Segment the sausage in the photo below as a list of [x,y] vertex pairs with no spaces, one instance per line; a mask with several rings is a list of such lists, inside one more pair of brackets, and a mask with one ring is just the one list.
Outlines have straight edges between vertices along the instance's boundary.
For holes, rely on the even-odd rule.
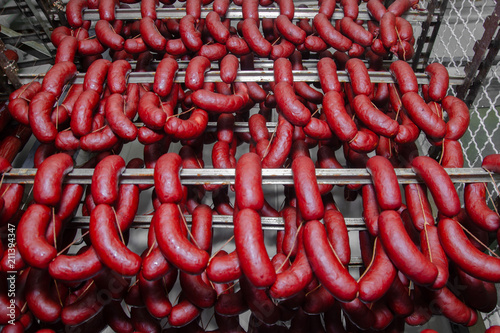
[[306,32],[296,25],[294,25],[288,17],[284,15],[279,15],[275,21],[276,27],[281,34],[285,38],[289,41],[296,45],[304,44],[306,37]]
[[385,49],[389,50],[398,43],[398,37],[396,27],[396,16],[392,12],[388,11],[383,14],[380,20],[380,39]]
[[261,57],[268,57],[271,52],[272,48],[271,43],[264,38],[260,32],[258,26],[257,21],[252,18],[247,18],[243,21],[242,28],[243,36],[251,50]]
[[321,223],[315,220],[306,223],[304,230],[304,245],[307,257],[312,268],[321,284],[338,299],[344,301],[349,301],[354,299],[358,291],[358,286],[356,282],[352,277],[347,270],[337,258],[331,249],[327,239],[326,231]]
[[36,202],[43,205],[52,206],[57,206],[61,199],[62,191],[62,183],[65,176],[73,170],[73,159],[68,155],[64,153],[60,153],[48,157],[39,167],[35,176],[33,188],[33,197]]
[[22,86],[18,89],[10,94],[9,98],[8,109],[13,118],[19,122],[25,125],[29,125],[29,120],[28,113],[29,103],[33,98],[41,89],[41,84],[35,81],[30,83],[29,83]]
[[462,147],[459,141],[455,140],[447,140],[443,140],[441,165],[445,168],[462,168],[464,164],[464,160],[463,151]]
[[434,289],[438,289],[443,288],[446,284],[448,280],[449,275],[448,266],[448,261],[445,254],[440,242],[437,229],[434,225],[430,225],[426,224],[423,229],[420,233],[420,241],[422,252],[426,258],[434,264],[438,270],[438,274],[436,279],[430,288]]
[[80,324],[88,320],[93,317],[102,310],[104,305],[102,301],[98,299],[98,292],[97,288],[95,284],[90,284],[89,286],[85,285],[80,289],[84,289],[82,293],[78,296],[77,300],[70,304],[64,306],[61,312],[61,321],[66,325],[71,325],[71,326]]
[[413,224],[418,231],[422,231],[425,225],[434,225],[434,220],[431,207],[428,201],[426,193],[422,186],[419,184],[409,184],[405,186],[405,192],[406,204],[412,220]]
[[500,218],[497,213],[489,208],[486,202],[486,185],[483,183],[471,183],[466,185],[464,191],[464,201],[467,214],[476,225],[485,230],[491,232],[496,231],[500,226]]
[[179,174],[181,168],[182,160],[178,154],[172,153],[168,153],[161,156],[158,160],[155,166],[154,177],[155,185],[155,189],[159,199],[163,203],[178,203],[182,200],[183,192]]
[[258,288],[262,288],[270,286],[276,281],[276,274],[269,258],[265,247],[259,214],[255,211],[248,208],[244,208],[239,211],[235,217],[234,224],[234,229],[236,249],[241,266],[241,269],[252,285]]
[[[147,51],[148,47],[145,43],[142,37],[138,37],[136,38],[132,38],[125,40],[124,47],[124,49],[127,53],[132,54],[139,54]],[[168,46],[167,49],[168,51]]]
[[357,95],[352,102],[352,106],[354,110],[356,115],[369,129],[373,131],[377,134],[382,135],[388,137],[393,137],[398,133],[399,125],[397,121],[392,119],[387,115],[382,112],[377,108],[373,104],[370,100],[368,96],[364,95]]
[[182,300],[173,307],[168,320],[172,327],[184,327],[195,320],[195,319],[199,317],[201,310],[197,307],[187,300]]
[[413,70],[410,65],[406,62],[402,60],[397,60],[390,65],[390,71],[398,85],[400,91],[403,95],[409,92],[418,93],[418,84],[417,79]]
[[171,312],[172,306],[168,298],[168,295],[164,287],[162,279],[159,279],[154,281],[150,281],[146,279],[139,273],[138,279],[139,289],[144,303],[149,313],[154,317],[158,318],[162,318],[168,316]]
[[111,155],[106,157],[98,163],[94,170],[93,177],[92,175],[91,191],[93,199],[97,205],[104,204],[112,205],[117,201],[119,192],[119,179],[121,174],[125,169],[125,162],[121,156],[115,155]]
[[344,16],[340,21],[340,29],[343,34],[354,42],[364,47],[370,46],[374,37],[371,32],[365,29],[360,25],[355,22],[351,17]]
[[56,256],[57,252],[53,245],[49,243],[45,236],[46,229],[52,219],[50,208],[46,206],[38,204],[30,205],[19,222],[16,233],[17,247],[24,261],[31,266],[43,269],[47,267],[52,259]]
[[76,137],[81,137],[88,134],[92,131],[92,120],[94,112],[96,111],[99,105],[100,99],[99,93],[94,90],[89,89],[84,91],[80,94],[75,102],[72,113],[70,122],[70,126],[72,131]]
[[133,332],[133,327],[129,317],[125,313],[121,305],[121,301],[112,301],[105,305],[103,310],[103,314],[106,319],[106,323],[108,324],[110,328],[117,332],[123,333],[128,332]]
[[109,22],[105,20],[100,20],[96,23],[95,30],[97,38],[101,43],[103,45],[110,48],[110,49],[115,51],[119,51],[124,49],[125,39],[117,33],[115,31]]
[[211,254],[212,244],[212,210],[209,206],[205,205],[200,205],[195,208],[192,214],[192,226],[191,230],[192,236],[197,245],[203,250]]
[[380,213],[379,220],[379,236],[383,246],[387,254],[396,267],[403,273],[416,283],[420,285],[431,285],[436,279],[438,271],[435,265],[426,259],[413,243],[404,228],[400,215],[396,211],[388,210]]
[[468,128],[470,120],[469,110],[466,104],[461,100],[453,96],[446,96],[442,101],[443,110],[447,112],[449,119],[446,125],[446,131],[445,138],[452,140],[458,140],[464,135]]
[[391,162],[387,158],[380,156],[374,156],[367,161],[366,168],[371,175],[377,198],[378,204],[382,210],[396,210],[400,208],[402,203],[401,194],[399,188],[399,184]]
[[380,0],[369,0],[367,3],[367,8],[370,15],[379,23],[383,16],[387,11],[386,8]]
[[348,38],[344,36],[333,27],[328,16],[321,12],[321,5],[320,12],[313,18],[313,25],[316,30],[322,39],[329,45],[337,50],[341,52],[345,52],[349,50],[352,46],[352,42]]
[[[68,23],[71,27],[76,28],[81,27],[84,23],[82,15],[82,11],[84,8],[88,8],[87,0],[72,0],[67,3],[66,8],[66,15]],[[58,45],[53,44],[57,47]]]
[[433,63],[428,65],[425,69],[425,73],[429,76],[428,95],[431,100],[438,102],[442,101],[445,97],[448,90],[449,84],[449,75],[447,69],[442,64],[438,63]]
[[162,103],[158,96],[154,93],[148,91],[141,97],[139,102],[138,109],[139,118],[144,122],[146,126],[147,126],[153,130],[158,130],[163,128],[166,122],[167,116],[173,115],[173,111],[171,107],[169,107],[167,103]]
[[276,168],[280,167],[284,164],[287,157],[291,149],[293,132],[293,127],[285,118],[280,115],[278,118],[278,124],[276,132],[276,138],[272,141],[269,149],[267,153],[262,160],[262,164],[263,168]]
[[211,284],[203,280],[203,275],[193,275],[182,272],[180,274],[180,284],[183,291],[183,295],[192,303],[198,307],[203,308],[208,308],[213,306],[216,300],[217,294]]
[[445,317],[458,324],[467,325],[471,317],[472,310],[468,307],[453,294],[446,286],[440,289],[435,291],[431,290],[426,291],[426,293],[431,300],[431,305],[430,307],[433,312],[444,315]]
[[365,65],[361,60],[356,58],[352,58],[347,61],[346,65],[346,69],[349,76],[352,88],[355,95],[363,94],[364,95],[369,96],[373,93],[373,89],[369,75],[367,69]]
[[292,63],[287,59],[283,58],[279,58],[274,61],[274,81],[277,84],[281,82],[285,82],[293,86],[294,81],[293,83]]
[[103,90],[104,83],[111,63],[109,60],[104,59],[100,59],[93,62],[88,69],[85,75],[83,86],[84,90],[93,90],[100,95],[102,94]]
[[145,44],[155,51],[160,52],[164,51],[167,43],[166,39],[162,36],[155,24],[154,20],[149,17],[143,17],[140,21],[140,25],[139,27],[141,36]]
[[[243,293],[244,299],[251,311],[253,315],[258,318],[262,322],[268,324],[272,324],[276,323],[279,319],[280,315],[279,307],[271,300],[264,289],[259,289],[251,283],[250,279],[246,276],[242,276],[239,281],[241,289]],[[274,272],[274,267],[272,271]]]
[[408,10],[413,7],[414,7],[418,6],[418,2],[415,0],[397,0],[391,4],[388,8],[388,11],[392,13],[396,16],[400,16]]
[[238,279],[242,276],[239,259],[236,251],[234,251],[229,254],[221,254],[217,255],[211,259],[207,267],[206,273],[210,281],[217,283],[225,283],[233,281]]
[[112,63],[109,68],[107,76],[107,86],[111,93],[117,93],[122,94],[126,92],[127,86],[127,82],[128,76],[131,71],[131,66],[129,62],[125,60],[117,60]]
[[410,297],[409,289],[403,284],[398,275],[393,281],[389,289],[386,294],[387,305],[391,310],[395,314],[402,317],[406,317],[413,313],[415,307],[413,301]]
[[256,153],[247,153],[239,158],[236,165],[235,176],[235,201],[238,208],[243,209],[247,208],[255,210],[259,210],[263,207],[264,201],[264,194],[262,188],[261,159]]
[[375,325],[375,316],[372,310],[357,298],[352,301],[343,303],[340,304],[347,322],[347,318],[355,326],[360,329],[367,329]]
[[157,242],[162,252],[168,261],[183,271],[192,274],[200,274],[206,267],[208,262],[209,256],[207,252],[200,249],[188,241],[188,239],[182,234],[181,217],[177,205],[173,203],[163,203],[155,212],[154,226]]
[[114,133],[108,125],[105,126],[80,138],[80,145],[83,150],[88,151],[104,151],[112,149],[115,145],[119,143],[118,137]]
[[77,71],[76,66],[73,62],[68,61],[64,62],[60,62],[54,65],[46,74],[43,80],[42,85],[42,91],[48,92],[53,94],[57,98],[60,96],[65,85],[75,76]]
[[351,253],[349,243],[349,237],[347,227],[344,218],[340,212],[334,209],[329,209],[325,211],[324,220],[326,230],[328,239],[334,251],[341,263],[346,267],[350,261]]
[[202,109],[210,112],[229,113],[240,112],[243,107],[249,102],[248,90],[245,84],[239,82],[235,84],[236,88],[235,94],[229,96],[217,93],[204,89],[196,90],[191,96],[193,103],[194,104]]
[[196,18],[188,14],[181,19],[179,25],[180,36],[183,43],[189,51],[195,52],[199,51],[203,44],[203,42],[201,38],[201,34],[195,26],[196,22]]
[[123,106],[125,103],[123,96],[116,93],[109,96],[106,101],[105,108],[105,116],[107,120],[110,127],[116,135],[126,141],[133,141],[137,137],[138,131],[136,126],[132,122],[124,113]]
[[295,192],[297,197],[298,205],[302,216],[306,221],[318,219],[322,218],[324,214],[324,208],[316,178],[316,176],[314,164],[310,158],[306,156],[301,156],[294,159],[292,163],[292,171],[294,182]]
[[230,33],[228,29],[221,21],[221,15],[216,12],[214,7],[214,11],[209,12],[206,17],[205,24],[207,29],[210,34],[218,43],[225,44],[230,36]]
[[197,56],[191,59],[186,70],[185,79],[186,88],[190,89],[190,90],[194,91],[198,90],[202,88],[204,83],[204,77],[205,71],[209,70],[211,65],[209,60],[205,57],[201,56]]
[[33,267],[30,269],[26,284],[25,296],[27,305],[35,317],[42,321],[49,323],[55,322],[60,318],[62,307],[59,301],[53,298],[54,294],[50,292],[51,290],[51,280],[47,271],[42,269],[37,269]]
[[416,92],[408,92],[402,96],[402,101],[403,105],[411,119],[419,128],[432,138],[439,139],[444,137],[446,133],[446,125],[443,120],[430,109],[422,98]]
[[76,38],[71,36],[68,36],[63,38],[63,39],[59,44],[56,55],[55,62],[55,63],[66,62],[64,61],[73,62],[77,51],[78,46],[78,42]]
[[154,20],[158,19],[157,18],[156,11],[156,7],[159,3],[159,1],[155,0],[148,0],[144,1],[141,1],[140,4],[141,13],[141,17],[149,17]]
[[[96,208],[91,212],[90,219],[90,238],[94,248],[99,257],[105,265],[122,275],[129,276],[134,276],[139,272],[141,265],[141,258],[136,254],[131,251],[120,241],[118,232],[115,221],[116,217],[114,210],[108,204],[97,204]],[[101,161],[96,168],[102,163]]]
[[220,76],[223,82],[228,83],[233,83],[238,73],[239,61],[237,57],[231,54],[227,54],[221,61],[220,66]]
[[436,161],[429,157],[423,156],[417,156],[411,163],[414,172],[425,182],[431,193],[439,211],[446,216],[451,217],[457,215],[460,210],[460,201],[455,188],[450,178],[444,169]]
[[288,121],[294,125],[299,126],[305,126],[310,121],[311,115],[310,111],[298,100],[296,96],[292,86],[285,82],[280,82],[274,87],[274,92],[278,106],[282,111],[284,116]]

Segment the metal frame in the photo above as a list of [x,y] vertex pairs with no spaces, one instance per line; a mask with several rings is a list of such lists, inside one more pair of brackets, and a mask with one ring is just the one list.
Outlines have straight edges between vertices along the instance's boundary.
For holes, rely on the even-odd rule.
[[[274,71],[269,70],[265,71],[259,70],[239,70],[235,82],[269,82],[274,81]],[[296,81],[313,82],[318,82],[319,78],[318,73],[316,68],[307,70],[296,70],[292,71]],[[128,78],[128,83],[154,83],[155,72],[131,72]],[[369,72],[370,78],[372,83],[396,83],[390,72]],[[205,73],[205,82],[222,82],[219,71],[215,70],[210,70]],[[45,74],[19,74],[20,80],[24,83],[28,83],[34,80],[43,80]],[[429,78],[426,74],[420,73],[416,73],[417,81],[420,84],[429,84]],[[185,71],[178,71],[174,79],[175,83],[185,83]],[[464,82],[463,76],[450,76],[450,85],[458,85]],[[340,82],[349,82],[349,78],[346,71],[337,71],[338,78]],[[78,73],[74,79],[73,84],[83,84],[85,73]]]

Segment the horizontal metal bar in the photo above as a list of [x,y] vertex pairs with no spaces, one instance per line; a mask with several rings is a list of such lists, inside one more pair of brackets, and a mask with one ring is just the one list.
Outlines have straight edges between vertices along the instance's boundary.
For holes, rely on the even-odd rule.
[[[186,15],[185,8],[156,8],[157,19],[180,19]],[[115,18],[121,20],[139,20],[142,18],[140,8],[120,8],[115,10]],[[313,19],[319,11],[318,5],[310,8],[295,8],[294,19]],[[410,10],[402,16],[410,22],[422,22],[426,20],[427,16],[427,10],[420,11]],[[277,18],[280,14],[279,8],[267,7],[259,7],[259,18]],[[235,6],[230,6],[226,14],[226,18],[233,19],[243,19],[241,7]],[[83,20],[96,21],[100,19],[99,12],[97,9],[85,9],[83,12]],[[366,5],[362,5],[359,10],[358,19],[363,20],[370,20],[371,18],[366,9]],[[332,20],[338,20],[344,17],[342,9],[337,8],[332,16]],[[201,18],[205,18],[213,8],[201,8]],[[437,15],[434,16],[437,20]]]
[[[202,169],[182,169],[180,174],[182,185],[220,184],[225,185],[234,184],[235,174],[235,169],[222,169],[204,168]],[[317,168],[316,173],[318,184],[334,184],[338,185],[351,184],[368,184],[372,183],[370,175],[366,169],[321,169]],[[500,175],[496,174],[491,175],[486,171],[480,168],[447,168],[447,172],[454,183],[491,182],[493,176],[493,181],[500,182]],[[262,185],[293,185],[293,178],[291,169],[262,169]],[[154,169],[126,169],[120,177],[120,184],[154,184]],[[33,184],[37,169],[16,168],[4,174],[3,183]],[[75,169],[64,178],[64,183],[90,184],[94,169]],[[403,168],[395,168],[399,184],[419,183],[421,181],[411,169]]]
[[[270,70],[239,70],[235,82],[269,82],[274,81],[274,71]],[[318,82],[319,78],[318,73],[316,68],[307,70],[293,70],[294,80],[298,82]],[[127,81],[130,83],[154,83],[155,72],[131,72]],[[390,72],[369,72],[370,78],[372,83],[396,83]],[[46,74],[19,74],[19,78],[23,84],[28,83],[34,80],[42,81]],[[222,82],[219,70],[211,70],[205,73],[205,82]],[[450,76],[449,85],[461,85],[464,81],[464,76]],[[416,73],[417,81],[420,84],[429,84],[429,77],[424,73]],[[178,83],[184,83],[185,79],[185,71],[178,71],[175,77],[174,81]],[[350,81],[346,71],[337,71],[338,77],[340,82],[348,82]],[[78,73],[73,81],[73,84],[83,84],[85,73]]]
[[[261,217],[262,230],[284,230],[284,220],[280,217]],[[233,221],[233,217],[228,215],[213,215],[212,220],[212,224],[213,228],[224,229],[234,229]],[[363,218],[344,218],[348,230],[353,231],[366,230],[366,227]],[[135,215],[132,225],[132,228],[149,228],[152,219],[152,215]],[[78,216],[73,218],[68,227],[73,228],[88,228],[90,218],[87,216]],[[192,221],[192,215],[183,215],[189,226]]]

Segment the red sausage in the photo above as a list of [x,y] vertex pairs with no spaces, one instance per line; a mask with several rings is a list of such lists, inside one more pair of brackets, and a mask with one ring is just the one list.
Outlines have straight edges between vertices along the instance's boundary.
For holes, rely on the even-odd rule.
[[366,270],[358,281],[359,285],[359,298],[365,302],[374,302],[381,298],[390,288],[397,272],[394,266],[385,251],[379,239],[375,239],[376,244],[374,248],[375,250],[372,260]]
[[406,62],[402,60],[397,60],[390,65],[390,71],[398,85],[400,91],[403,95],[409,92],[418,93],[418,84],[417,79],[413,70],[410,65]]
[[62,307],[59,301],[54,298],[55,294],[51,293],[51,280],[50,276],[46,270],[33,268],[32,266],[29,273],[26,284],[26,301],[29,309],[35,317],[44,322],[50,323],[55,322],[60,318]]
[[387,11],[386,7],[383,4],[380,0],[369,0],[367,3],[367,7],[368,11],[373,18],[377,21],[380,22],[380,21],[383,16]]
[[340,21],[340,29],[343,34],[354,42],[364,47],[367,47],[371,45],[374,37],[371,32],[365,29],[360,25],[355,22],[352,18],[345,16]]
[[80,137],[89,134],[92,130],[92,122],[93,114],[97,109],[99,105],[100,100],[100,96],[98,92],[89,89],[84,91],[80,94],[75,102],[72,113],[71,118],[70,125],[72,131],[76,137]]
[[64,61],[73,62],[77,51],[78,46],[78,42],[76,38],[71,36],[67,36],[61,41],[57,49],[56,57],[55,59],[55,63],[66,62]]
[[429,98],[433,101],[439,102],[444,99],[448,90],[449,84],[449,75],[447,69],[442,64],[438,63],[433,63],[426,66],[425,73],[430,77],[429,80],[428,92]]
[[122,157],[115,155],[111,155],[106,157],[98,163],[94,170],[92,178],[91,189],[93,199],[97,205],[104,204],[112,205],[118,200],[119,181],[120,175],[125,169],[125,162]]
[[378,109],[370,100],[368,96],[363,94],[364,95],[357,95],[352,102],[352,107],[354,110],[356,115],[367,127],[378,135],[382,135],[386,137],[391,137],[395,136],[398,132],[399,128],[399,124],[396,120],[392,119],[387,115]]
[[470,120],[469,110],[466,104],[461,100],[453,96],[446,96],[442,101],[443,110],[447,112],[449,119],[446,125],[446,133],[445,138],[452,140],[458,140],[464,135],[468,128]]
[[263,168],[276,168],[281,167],[284,163],[291,149],[293,132],[293,127],[285,118],[280,115],[278,119],[278,124],[276,132],[275,139],[273,140],[267,153],[262,160],[262,164]]
[[166,39],[162,36],[155,24],[154,20],[149,17],[143,17],[140,21],[140,33],[143,40],[151,49],[155,51],[160,52],[164,51],[167,43]]
[[401,194],[399,188],[399,184],[391,162],[387,158],[380,156],[374,156],[367,161],[366,168],[371,175],[377,197],[378,205],[384,210],[395,210],[399,209],[402,203]]
[[337,258],[331,248],[328,242],[326,232],[324,226],[318,221],[313,220],[306,223],[304,230],[304,243],[306,254],[312,269],[321,284],[338,299],[344,301],[349,301],[354,299],[358,291],[358,286],[356,282],[349,273],[348,271]]
[[108,47],[112,50],[119,51],[124,49],[125,39],[117,33],[114,30],[112,26],[108,21],[104,20],[100,20],[96,23],[95,30],[97,38],[104,46]]
[[117,60],[112,63],[109,68],[107,78],[107,86],[111,93],[117,93],[122,94],[126,91],[127,87],[127,77],[131,71],[131,66],[129,62],[125,60]]
[[194,242],[199,246],[199,248],[210,253],[212,248],[212,210],[209,206],[205,205],[200,205],[195,208],[192,214],[192,226],[191,231]]
[[443,315],[452,321],[458,324],[467,325],[471,317],[472,310],[461,301],[446,287],[445,287],[435,291],[426,291],[430,297],[432,304],[430,307],[433,312]]
[[473,183],[465,185],[464,196],[465,207],[469,216],[476,225],[485,230],[491,232],[496,231],[500,226],[500,218],[497,213],[489,208],[486,201],[486,185],[483,183]]
[[248,90],[246,84],[238,82],[234,84],[236,88],[235,94],[229,95],[229,96],[203,89],[195,91],[191,96],[193,103],[194,104],[202,109],[210,112],[225,113],[229,113],[240,112],[243,107],[249,102]]
[[230,36],[230,33],[227,27],[221,22],[221,18],[214,8],[214,11],[210,11],[206,16],[205,25],[207,29],[210,34],[218,43],[225,44]]
[[347,112],[344,106],[344,101],[341,95],[336,91],[330,91],[325,94],[323,101],[323,109],[327,119],[327,121],[333,133],[343,142],[349,142],[354,139],[358,131],[357,126]]
[[104,151],[112,149],[115,145],[119,143],[118,137],[114,133],[108,125],[105,126],[95,131],[84,136],[80,140],[80,145],[83,150],[88,151]]
[[463,151],[462,147],[459,141],[455,140],[443,140],[442,154],[441,165],[445,168],[462,168],[464,164],[464,160]]
[[183,235],[181,223],[181,218],[178,206],[172,203],[164,203],[155,211],[155,220],[154,225],[157,242],[162,252],[171,263],[183,271],[192,274],[199,274],[204,270],[207,265],[209,257],[208,253],[198,248],[194,245]]
[[67,3],[66,8],[66,15],[68,23],[71,27],[76,28],[81,27],[84,23],[82,16],[82,11],[83,9],[88,7],[87,0],[72,0]]
[[413,224],[418,231],[422,231],[424,229],[424,225],[434,225],[434,219],[431,207],[428,201],[426,193],[423,188],[420,184],[409,184],[405,186],[405,192],[406,204],[412,220]]
[[155,185],[155,189],[159,199],[163,203],[177,203],[181,201],[183,196],[183,192],[179,174],[180,172],[182,161],[181,157],[175,153],[168,153],[161,156],[158,160],[155,166],[154,177]]
[[111,62],[108,60],[100,59],[93,62],[88,69],[85,75],[83,86],[84,90],[92,90],[96,91],[99,95],[103,92],[103,88],[104,84]]
[[346,267],[350,261],[351,257],[351,252],[349,242],[349,238],[348,231],[343,215],[338,211],[334,209],[329,209],[325,211],[324,222],[327,234],[327,237],[331,245],[341,263]]
[[51,115],[52,108],[56,101],[56,96],[49,92],[41,91],[36,94],[29,105],[28,115],[30,126],[36,138],[43,143],[50,143],[54,141],[57,135],[57,129],[54,123],[52,123],[50,115]]
[[305,126],[310,121],[311,115],[310,111],[298,100],[296,96],[292,86],[286,82],[281,82],[275,85],[274,91],[276,98],[277,103],[283,114],[288,121],[294,125],[299,126]]
[[221,61],[220,66],[220,76],[223,82],[227,83],[231,83],[235,80],[238,73],[239,61],[237,57],[231,54],[227,54]]
[[313,23],[314,27],[322,39],[328,44],[340,52],[344,52],[348,51],[351,47],[352,43],[349,39],[345,37],[333,27],[327,15],[320,12],[313,18]]
[[324,208],[319,189],[316,177],[314,162],[308,156],[301,156],[294,159],[292,163],[292,170],[296,195],[298,202],[298,206],[305,221],[318,219],[322,218],[324,214]]
[[25,262],[34,267],[41,268],[46,268],[51,260],[56,256],[57,252],[55,248],[48,241],[45,236],[47,227],[52,219],[51,211],[49,207],[37,204],[33,204],[26,210],[21,219],[17,228],[16,236],[18,249]]
[[444,121],[430,109],[423,99],[416,92],[408,92],[402,96],[402,102],[412,121],[424,132],[431,137],[436,139],[443,138],[446,133],[446,125]]
[[76,66],[73,62],[67,61],[55,64],[46,74],[42,83],[42,91],[49,92],[58,97],[60,96],[65,85],[69,81],[75,76],[77,71]]
[[262,188],[261,159],[256,153],[247,153],[238,159],[236,166],[235,185],[235,193],[236,205],[241,209],[249,208],[255,210],[259,210],[263,207],[264,201],[264,194]]
[[368,96],[373,93],[373,89],[369,75],[367,69],[365,65],[361,60],[356,58],[352,58],[347,61],[346,65],[346,69],[350,79],[351,85],[355,95],[358,95],[362,94]]
[[460,201],[455,188],[450,178],[444,169],[436,161],[429,157],[423,156],[417,156],[411,163],[413,170],[425,183],[429,189],[440,212],[447,216],[451,217],[457,215],[460,210]]
[[181,40],[188,50],[195,52],[199,51],[203,44],[203,42],[201,38],[201,34],[196,27],[196,18],[188,14],[181,19],[179,24],[180,34]]
[[185,79],[186,88],[191,89],[193,92],[202,88],[204,83],[204,77],[205,71],[209,70],[211,65],[209,60],[205,57],[201,56],[197,56],[191,59],[186,70]]
[[28,113],[29,103],[34,96],[41,90],[41,84],[35,81],[24,85],[9,95],[8,109],[13,118],[19,122],[25,125],[29,125],[29,120]]
[[241,271],[239,259],[236,250],[228,254],[221,254],[217,255],[211,259],[207,267],[206,273],[211,282],[218,283],[227,283],[236,280],[240,278],[242,273]]
[[380,38],[382,42],[384,47],[388,50],[398,43],[398,37],[396,29],[396,16],[391,12],[385,12],[380,20]]
[[445,254],[440,242],[437,228],[433,225],[424,225],[424,229],[420,233],[420,241],[422,252],[427,259],[435,265],[438,270],[438,274],[436,279],[430,288],[434,289],[438,289],[443,288],[446,284],[448,280],[449,274],[448,265],[448,261]]
[[146,280],[140,273],[138,277],[139,281],[139,288],[143,300],[149,313],[153,316],[157,318],[162,318],[168,316],[171,312],[172,306],[168,298],[168,295],[163,285],[163,281],[160,279],[153,281]]
[[90,221],[90,238],[94,248],[99,257],[105,265],[122,275],[129,276],[134,276],[139,272],[141,265],[141,258],[136,254],[129,250],[120,240],[119,231],[116,226],[116,216],[112,207],[106,204],[98,204],[95,209],[91,212]]
[[416,283],[420,285],[431,285],[436,279],[438,271],[435,265],[426,259],[413,243],[405,230],[400,216],[397,212],[389,210],[381,212],[379,219],[379,236],[383,246],[387,254],[396,267],[403,273]]
[[65,176],[67,174],[73,170],[73,159],[68,155],[64,153],[56,154],[49,157],[40,165],[35,176],[33,190],[33,195],[34,199],[37,203],[49,206],[55,206],[60,202],[62,191],[62,183]]
[[263,232],[261,226],[260,217],[258,213],[251,209],[246,208],[239,211],[234,220],[234,229],[236,248],[242,271],[252,284],[254,286],[258,288],[262,288],[270,286],[276,281],[276,274],[268,255],[264,243]]
[[299,45],[304,43],[306,38],[306,32],[296,25],[294,25],[288,17],[284,15],[279,15],[275,21],[276,27],[281,34],[285,38],[294,44]]
[[243,35],[245,40],[249,46],[255,53],[261,57],[268,57],[271,52],[272,48],[271,43],[264,38],[260,32],[258,26],[257,22],[252,18],[248,18],[243,21],[242,29]]

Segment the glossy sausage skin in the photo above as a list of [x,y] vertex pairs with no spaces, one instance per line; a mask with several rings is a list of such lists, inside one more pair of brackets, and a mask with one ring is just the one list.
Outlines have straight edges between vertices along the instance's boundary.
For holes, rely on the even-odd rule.
[[395,210],[399,209],[402,203],[401,193],[399,189],[399,185],[397,179],[393,166],[387,158],[380,156],[374,156],[368,160],[366,167],[368,171],[371,175],[377,197],[378,205],[384,210]]
[[49,206],[55,206],[60,202],[62,191],[62,182],[65,175],[73,169],[73,161],[71,157],[64,153],[60,153],[48,157],[39,167],[35,176],[33,192],[34,199],[38,203]]
[[379,217],[379,237],[389,257],[397,268],[416,283],[422,285],[431,285],[436,279],[438,271],[434,264],[427,260],[424,256],[412,242],[405,229],[400,216],[397,212],[388,210],[381,213]]
[[292,170],[296,195],[297,196],[298,204],[302,217],[305,221],[319,219],[323,217],[324,213],[324,208],[316,177],[316,172],[314,164],[310,157],[304,156],[299,156],[292,161]]

